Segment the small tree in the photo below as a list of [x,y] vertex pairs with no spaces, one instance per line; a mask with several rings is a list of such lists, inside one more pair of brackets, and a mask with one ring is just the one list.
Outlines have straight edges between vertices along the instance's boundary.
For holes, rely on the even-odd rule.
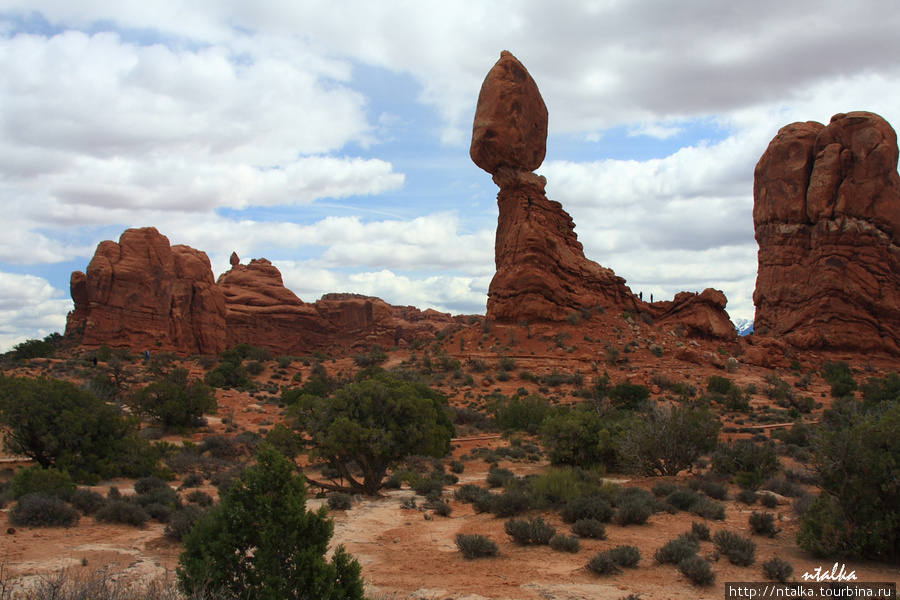
[[198,380],[189,380],[188,371],[183,368],[174,368],[161,380],[150,384],[134,393],[130,403],[137,411],[154,419],[167,429],[181,429],[194,425],[202,415],[213,412],[218,407],[211,388]]
[[822,492],[813,504],[803,515],[797,541],[802,548],[817,556],[826,557],[854,557],[896,560],[900,555],[900,466],[897,458],[900,454],[900,404],[886,401],[869,407],[853,402],[825,412],[819,430],[813,435],[814,467],[820,478]]
[[[387,470],[409,455],[442,457],[448,452],[454,429],[446,409],[446,397],[423,384],[410,382],[382,371],[369,379],[349,384],[338,390],[330,398],[305,395],[289,410],[296,430],[305,433],[304,441],[311,450],[310,457],[325,460],[348,484],[342,485],[309,480],[314,484],[330,490],[373,495],[380,490]],[[354,464],[361,472],[362,478],[351,469]]]
[[645,475],[673,476],[684,470],[691,470],[700,457],[716,448],[721,423],[713,413],[706,408],[697,409],[687,406],[670,409],[656,406],[646,412],[643,419],[637,421],[624,435],[620,445],[620,455],[625,465]]
[[188,594],[203,589],[243,600],[299,600],[309,598],[328,600],[362,600],[363,594],[360,565],[339,545],[329,562],[325,558],[334,525],[326,516],[325,506],[316,512],[306,510],[306,485],[291,464],[271,446],[263,443],[257,456],[257,464],[246,471],[242,478],[235,483],[218,506],[202,517],[184,538],[184,549],[177,571],[182,590]]
[[4,446],[7,451],[29,457],[44,468],[54,467],[66,470],[77,480],[106,478],[120,475],[139,476],[148,474],[156,462],[156,455],[146,441],[136,435],[136,423],[120,416],[113,407],[69,382],[46,378],[0,377],[0,425],[5,429]]

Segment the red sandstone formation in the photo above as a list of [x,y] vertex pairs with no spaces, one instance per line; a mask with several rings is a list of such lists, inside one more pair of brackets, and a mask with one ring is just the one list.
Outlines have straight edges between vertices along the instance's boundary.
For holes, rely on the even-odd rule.
[[243,266],[236,254],[231,254],[231,268],[215,282],[207,255],[186,246],[174,246],[154,228],[127,230],[118,242],[101,242],[86,272],[73,272],[70,285],[75,308],[67,318],[67,334],[83,332],[82,344],[90,348],[105,344],[140,351],[173,350],[182,353],[217,354],[242,342],[271,349],[274,353],[301,354],[337,347],[366,350],[376,343],[387,347],[419,340],[430,341],[439,331],[464,324],[466,317],[455,317],[432,310],[421,311],[409,306],[394,307],[377,298],[352,294],[328,294],[314,304],[305,303],[284,286],[280,271],[266,259],[256,259]]
[[510,52],[504,51],[485,79],[480,92],[474,122],[470,155],[477,165],[493,175],[494,182],[501,188],[498,199],[500,213],[495,244],[496,273],[488,289],[487,318],[503,320],[538,319],[562,320],[574,311],[598,306],[636,309],[639,301],[624,284],[624,279],[586,258],[575,233],[573,221],[559,203],[547,199],[544,192],[545,180],[531,172],[540,166],[545,154],[547,130],[547,111],[536,84],[522,64]]
[[657,324],[663,327],[679,328],[685,336],[699,338],[734,339],[738,337],[735,327],[725,311],[727,300],[723,292],[709,288],[700,293],[681,292],[671,301],[661,301],[649,305],[649,312]]
[[316,311],[315,307],[304,302],[284,286],[280,271],[265,259],[254,259],[247,265],[241,265],[236,254],[232,254],[231,261],[232,269],[220,276],[217,283],[224,295],[226,307],[226,344],[228,348],[243,343],[269,348],[277,354],[290,354],[301,353],[300,348],[318,348],[324,346],[335,333],[329,323]]
[[755,329],[757,333],[774,335],[797,347],[870,351],[878,349],[900,354],[900,181],[896,132],[882,117],[866,111],[835,115],[828,126],[813,122],[790,124],[779,131],[756,166],[754,190],[754,218],[759,264],[754,302],[756,306]]
[[72,274],[70,286],[75,308],[67,319],[67,332],[84,331],[83,343],[88,346],[110,345],[138,350],[178,350],[183,352],[215,354],[225,349],[225,303],[221,291],[216,287],[207,255],[186,246],[170,246],[169,240],[152,227],[126,230],[118,243],[106,241],[99,245],[86,273],[76,272]]
[[720,291],[708,290],[700,295],[681,293],[672,302],[647,305],[640,301],[614,272],[586,258],[574,230],[574,222],[559,203],[545,198],[545,178],[533,174],[545,157],[548,113],[536,84],[522,64],[510,52],[504,51],[485,79],[480,92],[474,122],[470,156],[478,166],[493,175],[493,181],[501,188],[498,196],[499,218],[495,244],[496,273],[489,287],[486,317],[499,320],[543,319],[562,320],[573,312],[600,306],[617,310],[648,311],[666,324],[678,322],[686,335],[733,339],[737,334],[724,309],[726,299]]

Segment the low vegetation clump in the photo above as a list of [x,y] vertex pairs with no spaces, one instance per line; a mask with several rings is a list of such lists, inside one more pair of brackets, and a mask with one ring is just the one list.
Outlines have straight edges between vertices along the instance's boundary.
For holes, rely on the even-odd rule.
[[499,547],[497,543],[482,535],[478,534],[457,534],[455,539],[456,545],[465,558],[470,559],[495,556],[499,554]]
[[764,562],[762,566],[763,572],[766,578],[782,583],[786,583],[793,574],[794,570],[793,566],[788,562],[778,557],[774,557],[768,561]]
[[587,563],[586,568],[590,571],[598,575],[615,575],[620,573],[623,571],[613,558],[609,552],[601,552],[596,555]]
[[749,524],[753,532],[758,535],[765,535],[773,537],[781,530],[775,525],[775,516],[770,513],[763,513],[755,511],[749,516]]
[[641,559],[641,553],[637,547],[628,545],[620,545],[608,551],[614,562],[619,565],[626,568],[635,568],[639,563]]
[[572,524],[571,531],[576,535],[582,538],[586,538],[602,540],[607,538],[606,527],[604,523],[596,519],[579,519]]
[[548,545],[550,541],[556,534],[556,529],[541,517],[537,517],[526,520],[514,519],[508,520],[505,524],[505,531],[513,540],[517,545]]
[[756,544],[751,540],[732,531],[726,530],[720,530],[714,536],[712,540],[719,554],[726,556],[731,563],[740,566],[750,566],[755,562]]
[[616,511],[609,502],[604,497],[597,495],[592,496],[585,496],[577,498],[566,504],[560,513],[564,522],[571,523],[585,519],[593,519],[605,523],[611,521]]
[[352,498],[349,494],[339,492],[328,495],[327,502],[329,509],[334,510],[350,510],[352,507]]
[[678,564],[684,560],[697,554],[700,548],[699,540],[691,534],[682,534],[676,538],[672,539],[656,551],[654,555],[655,560],[661,564]]
[[173,513],[164,530],[164,534],[166,538],[180,543],[194,525],[204,513],[203,509],[196,505],[189,504],[184,506],[179,510]]
[[94,516],[96,521],[111,523],[129,525],[137,527],[144,527],[151,517],[139,504],[123,499],[118,500],[108,500],[105,506],[98,510]]
[[550,547],[554,550],[563,552],[576,553],[580,551],[581,547],[579,538],[575,536],[568,536],[564,534],[556,534],[550,541]]
[[709,526],[704,523],[692,522],[691,534],[696,538],[701,541],[709,541],[711,538],[711,532]]
[[699,502],[693,506],[691,510],[693,513],[706,519],[717,520],[725,520],[726,516],[726,510],[724,505],[715,501],[705,498],[701,498]]
[[638,497],[631,497],[625,499],[618,503],[617,510],[614,519],[615,523],[622,526],[631,525],[641,525],[645,524],[653,513],[653,505],[647,499]]
[[694,555],[684,559],[677,564],[678,570],[693,583],[702,587],[714,584],[716,578],[709,562],[698,556]]
[[42,527],[67,527],[77,524],[80,517],[79,511],[57,496],[38,493],[21,496],[14,507],[10,510],[8,519],[11,524],[17,526]]

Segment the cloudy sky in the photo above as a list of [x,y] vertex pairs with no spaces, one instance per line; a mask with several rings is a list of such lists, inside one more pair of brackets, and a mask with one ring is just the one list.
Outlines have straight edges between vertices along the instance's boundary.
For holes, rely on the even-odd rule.
[[155,226],[172,241],[207,251],[217,276],[227,268],[229,255],[270,258],[281,270],[287,285],[307,302],[339,290],[376,295],[390,302],[459,313],[483,313],[493,264],[497,188],[468,158],[472,118],[481,82],[504,48],[516,54],[538,83],[550,113],[549,151],[540,172],[548,178],[548,194],[570,212],[588,257],[624,276],[632,289],[663,300],[682,290],[723,289],[733,319],[752,318],[757,251],[751,221],[753,167],[778,128],[796,120],[826,122],[834,113],[868,109],[900,124],[900,11],[895,0],[705,0],[453,1],[287,0],[156,0],[0,0],[0,188],[5,226],[0,241],[0,349],[65,328],[70,272],[85,269],[99,241],[118,238],[127,227]]

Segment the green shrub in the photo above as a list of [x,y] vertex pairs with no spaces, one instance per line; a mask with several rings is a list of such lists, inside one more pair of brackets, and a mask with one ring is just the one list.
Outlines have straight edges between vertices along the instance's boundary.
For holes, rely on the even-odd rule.
[[465,470],[465,465],[462,461],[458,460],[452,460],[450,467],[452,472],[456,474],[462,474]]
[[556,534],[556,529],[550,524],[544,521],[542,517],[537,517],[526,520],[514,519],[508,520],[505,524],[505,531],[513,540],[517,545],[547,545]]
[[841,556],[896,560],[900,555],[900,482],[900,463],[895,458],[900,455],[900,402],[882,402],[874,405],[836,402],[835,407],[823,414],[814,443],[814,466],[821,479],[820,486],[823,492],[801,519],[798,541],[801,547],[817,556]]
[[778,500],[776,496],[770,493],[762,493],[759,497],[760,502],[764,507],[769,508],[774,508],[778,506]]
[[499,547],[497,543],[482,535],[476,534],[457,534],[455,540],[457,546],[459,550],[465,558],[471,559],[496,556],[499,552]]
[[572,525],[571,529],[574,534],[582,538],[587,538],[603,540],[607,538],[606,528],[605,524],[597,519],[590,518],[576,520]]
[[132,394],[129,403],[138,412],[158,422],[164,429],[181,429],[197,425],[202,415],[214,412],[218,406],[212,388],[198,380],[191,380],[186,368],[174,368],[162,380],[151,383]]
[[736,499],[744,504],[751,505],[757,502],[759,496],[755,491],[747,489],[743,489],[736,494]]
[[84,488],[78,488],[70,499],[70,503],[84,515],[91,515],[104,506],[107,500],[100,494],[94,491]]
[[700,457],[715,448],[721,424],[715,414],[706,407],[696,409],[688,405],[669,409],[657,404],[644,413],[643,418],[637,421],[624,433],[619,446],[619,458],[625,467],[644,475],[673,476],[684,470],[692,470]]
[[550,541],[550,547],[554,550],[564,552],[576,553],[580,551],[581,547],[579,538],[575,536],[568,536],[564,534],[556,534]]
[[692,525],[691,534],[699,540],[702,541],[709,541],[711,538],[711,532],[709,526],[704,523],[700,522],[693,522]]
[[487,484],[492,488],[505,487],[508,483],[516,478],[513,472],[508,469],[502,468],[494,468],[489,471],[486,480]]
[[575,498],[564,507],[560,513],[564,522],[569,523],[573,523],[579,520],[588,519],[594,519],[601,522],[609,522],[616,511],[606,499],[598,495]]
[[529,479],[528,483],[535,496],[544,504],[556,507],[563,506],[576,498],[599,493],[602,488],[604,470],[596,468],[590,470],[576,469],[572,467],[550,467],[542,474]]
[[726,516],[726,511],[725,506],[715,501],[705,498],[701,498],[699,502],[694,505],[691,510],[693,513],[704,518],[714,520],[725,520]]
[[762,482],[775,474],[781,468],[774,444],[756,444],[748,440],[740,440],[732,444],[721,444],[712,455],[712,464],[713,470],[721,474],[735,477],[735,483],[746,489],[756,489]]
[[153,476],[140,478],[134,482],[134,492],[139,495],[145,494],[170,487],[168,483],[160,478]]
[[139,527],[143,527],[150,518],[147,512],[138,504],[124,500],[108,500],[105,506],[100,509],[95,513],[94,518],[99,522],[104,522],[129,525]]
[[329,495],[327,499],[327,504],[330,510],[342,510],[344,511],[352,509],[352,498],[349,494],[338,492]]
[[532,434],[537,433],[550,408],[549,401],[538,395],[530,395],[526,397],[513,396],[502,406],[496,411],[495,418],[501,429],[505,431],[522,431]]
[[193,504],[188,504],[173,513],[169,521],[164,530],[165,537],[174,541],[181,542],[185,535],[192,529],[194,525],[204,513],[203,509]]
[[306,509],[306,485],[296,466],[270,445],[261,443],[254,466],[249,467],[214,508],[205,513],[183,539],[184,550],[179,559],[178,576],[181,589],[187,594],[202,587],[212,595],[245,598],[301,598],[314,589],[316,597],[325,600],[363,600],[363,589],[359,564],[339,546],[326,558],[334,524],[326,517],[326,507],[314,512]]
[[726,530],[720,530],[713,537],[713,542],[717,551],[722,555],[726,556],[731,563],[740,566],[751,566],[755,560],[756,544],[751,540],[732,531]]
[[69,504],[57,496],[39,493],[32,493],[21,496],[9,513],[8,519],[10,524],[17,526],[40,527],[68,527],[76,524],[80,517],[79,512]]
[[212,506],[214,502],[212,497],[207,493],[200,490],[193,490],[184,497],[189,502],[204,508]]
[[666,543],[654,553],[654,557],[657,562],[661,564],[671,563],[672,564],[678,564],[687,558],[694,556],[700,550],[700,543],[696,538],[689,534],[683,534]]
[[167,486],[153,489],[144,493],[137,494],[129,499],[138,505],[143,507],[153,503],[166,505],[174,510],[180,507],[182,502],[180,497],[173,489]]
[[648,400],[651,391],[645,386],[628,382],[622,382],[613,387],[609,392],[609,398],[612,405],[619,409],[628,410],[638,410]]
[[614,520],[616,524],[623,526],[632,525],[641,525],[645,524],[653,512],[653,506],[645,500],[638,498],[629,498],[619,503],[617,509]]
[[852,395],[857,390],[858,385],[852,374],[849,364],[845,362],[833,362],[829,361],[823,367],[823,376],[826,381],[831,387],[831,395],[835,398],[844,398]]
[[652,493],[657,497],[664,497],[668,496],[678,490],[678,486],[671,482],[665,481],[661,481],[654,484],[652,488]]
[[150,518],[160,523],[168,523],[171,519],[174,511],[167,505],[156,503],[152,503],[143,507],[144,510]]
[[749,516],[749,525],[754,533],[760,535],[766,535],[773,537],[781,530],[776,527],[774,514],[768,513],[762,513],[755,511]]
[[793,574],[794,570],[793,566],[788,562],[778,557],[774,557],[768,561],[764,562],[762,566],[764,576],[768,579],[782,583],[786,583]]
[[179,489],[186,489],[199,487],[204,483],[204,478],[201,474],[197,473],[191,473],[185,477],[182,483],[179,487]]
[[431,506],[435,513],[436,514],[443,517],[449,517],[453,510],[449,502],[438,500],[439,501],[432,502]]
[[596,555],[587,563],[586,568],[590,571],[598,575],[615,575],[621,573],[622,570],[612,557],[609,552],[601,552]]
[[678,509],[686,511],[690,510],[702,500],[700,494],[693,490],[686,488],[682,488],[670,493],[666,498],[666,502]]
[[440,479],[432,479],[424,479],[416,484],[414,488],[415,493],[421,496],[436,495],[439,497],[443,492],[444,482]]
[[[507,490],[503,493],[498,495],[493,495],[490,499],[488,511],[489,512],[499,518],[511,517],[519,514],[531,508],[531,499],[526,493],[520,490]],[[477,511],[479,500],[474,503]]]
[[701,586],[705,586],[712,585],[715,581],[716,577],[708,561],[695,555],[686,558],[677,564],[678,570],[687,578],[696,585]]
[[47,358],[53,356],[55,349],[53,343],[45,338],[44,340],[34,339],[27,340],[15,345],[12,352],[13,356],[16,360],[24,360],[34,358]]
[[620,545],[613,548],[608,551],[610,556],[615,563],[626,568],[635,568],[639,563],[641,559],[641,553],[637,547],[628,545]]
[[726,485],[717,481],[705,480],[701,482],[699,487],[701,491],[709,497],[714,499],[724,501],[728,499],[728,489]]
[[17,499],[28,494],[40,494],[56,496],[65,501],[69,501],[77,489],[77,485],[72,480],[68,472],[53,468],[44,468],[39,465],[35,465],[19,470],[12,479],[10,490],[10,494],[13,499]]
[[900,376],[895,371],[887,374],[884,378],[869,378],[865,384],[861,388],[863,398],[867,404],[875,404],[883,402],[895,402],[900,400]]
[[489,491],[475,484],[469,483],[464,484],[454,491],[454,496],[456,500],[465,503],[473,503],[477,499],[487,495],[492,495]]

